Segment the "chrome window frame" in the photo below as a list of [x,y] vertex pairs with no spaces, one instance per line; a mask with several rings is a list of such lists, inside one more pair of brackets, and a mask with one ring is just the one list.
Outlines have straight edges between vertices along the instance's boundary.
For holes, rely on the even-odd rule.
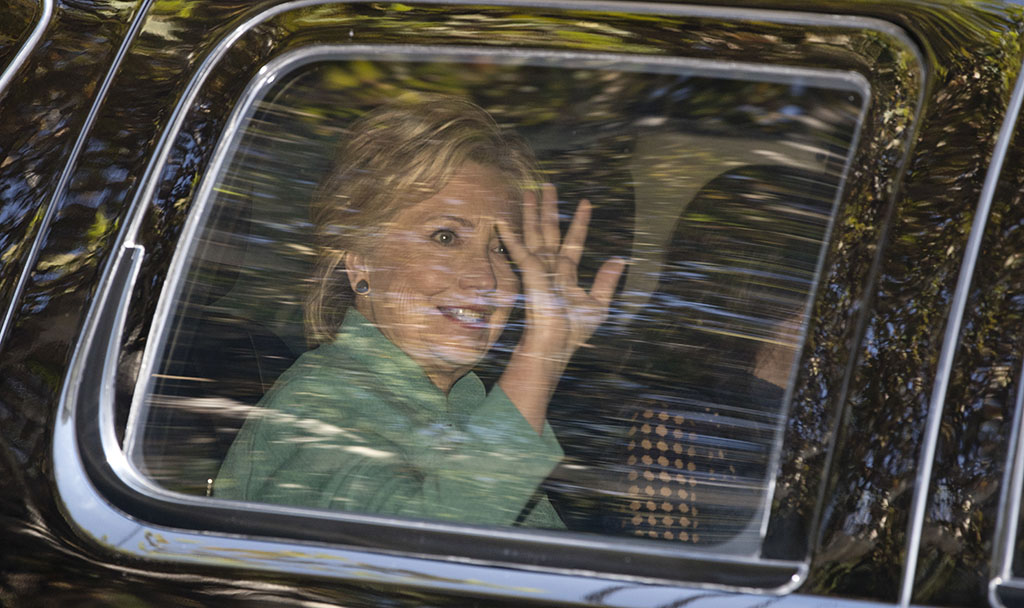
[[[1006,606],[1005,595],[1024,597],[1024,577],[1013,576],[1015,546],[1020,532],[1020,520],[1024,498],[1024,364],[1018,378],[1005,467],[1001,486],[988,589],[988,598],[991,606],[999,608]],[[1003,165],[1024,105],[1024,64],[1022,64],[1000,132],[979,202],[956,294],[958,306],[950,312],[957,317],[954,334],[951,320],[941,354],[946,355],[946,347],[952,350],[958,342],[959,322],[964,313],[974,267],[979,256],[985,227],[998,183],[1003,171]],[[945,396],[944,392],[938,402],[938,413],[930,412],[930,416],[941,417]],[[931,476],[924,478],[924,490],[919,481],[917,490],[927,491]],[[947,367],[939,370],[948,376],[952,363],[952,352]],[[916,531],[916,542],[920,543],[920,527]],[[912,586],[912,571],[905,585]],[[910,605],[908,595],[902,605]],[[933,443],[937,444],[938,428]],[[932,445],[932,458],[936,446]]]
[[[112,397],[120,335],[132,288],[145,251],[137,241],[146,203],[153,198],[161,170],[200,88],[231,46],[254,26],[289,10],[333,3],[325,0],[300,0],[274,6],[248,19],[222,39],[197,70],[178,103],[146,171],[127,222],[119,237],[118,252],[103,273],[101,287],[89,310],[81,341],[77,345],[61,397],[60,413],[53,440],[54,472],[63,509],[71,522],[87,536],[118,553],[139,558],[248,568],[483,595],[510,593],[550,601],[574,600],[583,595],[631,594],[628,605],[652,605],[683,600],[708,590],[725,590],[736,593],[789,593],[801,584],[807,574],[807,561],[730,558],[699,552],[692,557],[710,566],[755,565],[791,573],[787,583],[771,588],[675,581],[627,574],[621,575],[501,562],[521,571],[513,587],[506,585],[507,575],[483,561],[443,555],[423,556],[330,546],[298,541],[260,539],[233,534],[184,529],[146,523],[112,505],[97,488],[79,450],[79,425],[97,425],[103,454],[99,455],[114,471],[118,481],[129,490],[163,500],[171,497],[182,506],[196,508],[177,494],[163,491],[134,474],[114,435]],[[757,10],[607,2],[519,2],[513,0],[488,3],[497,6],[542,6],[547,8],[600,10],[637,14],[679,15],[767,21],[792,25],[837,26],[884,31],[918,54],[917,48],[899,27],[875,19]],[[610,544],[565,533],[556,536],[536,531],[486,531],[490,540],[551,541],[572,551],[607,549]],[[417,528],[432,527],[441,532],[465,532],[466,525],[407,522],[393,518],[346,514],[345,520]],[[634,554],[676,556],[680,551],[667,552],[657,542],[633,541]],[[98,399],[100,421],[83,421],[78,410],[82,400]],[[305,510],[261,504],[258,511],[292,516],[309,514]],[[192,209],[185,237],[194,233],[201,214]],[[170,299],[167,289],[160,297],[161,309],[153,318],[159,320]],[[468,0],[445,2],[429,0],[421,4],[477,4]],[[196,501],[205,508],[216,502],[232,503],[202,498]],[[175,253],[176,262],[184,257],[184,248]],[[152,359],[153,348],[147,348],[147,358]],[[614,538],[615,545],[629,540]]]
[[999,512],[993,546],[988,595],[990,605],[999,608],[1006,606],[1002,596],[1008,592],[1024,595],[1024,580],[1013,576],[1014,547],[1017,540],[1022,497],[1024,497],[1024,366],[1023,364],[1018,377],[1014,414],[1008,445],[1007,462],[1001,485]]
[[0,95],[6,90],[15,75],[41,40],[44,32],[52,19],[56,0],[41,0],[37,19],[28,36],[22,41],[21,46],[11,61],[0,74]]
[[[183,287],[185,276],[200,239],[200,233],[212,205],[213,193],[227,168],[236,146],[245,134],[244,127],[256,111],[258,103],[278,79],[310,63],[333,60],[366,60],[416,63],[426,61],[468,62],[484,57],[498,64],[520,64],[538,67],[563,67],[567,69],[602,69],[651,73],[677,73],[726,79],[828,87],[834,90],[855,92],[863,97],[857,121],[862,124],[870,94],[868,82],[859,74],[818,69],[729,63],[727,67],[716,61],[684,58],[524,50],[404,45],[399,51],[389,46],[348,44],[344,45],[312,45],[280,55],[260,69],[260,76],[249,85],[232,113],[193,203],[180,240],[186,244],[175,251],[154,315],[134,392],[124,439],[125,462],[118,469],[137,488],[169,500],[188,500],[187,496],[165,490],[148,479],[135,465],[141,457],[141,425],[145,424],[156,373],[168,338],[168,328]],[[838,208],[838,204],[859,136],[858,128],[846,153],[843,173],[837,185],[804,312],[806,318],[819,282],[822,263]],[[775,482],[774,475],[768,475],[764,499],[755,517],[759,533],[758,549],[766,534]],[[774,471],[781,457],[784,424],[776,428],[768,471]],[[796,370],[791,368],[789,382],[781,403],[788,403],[792,395]],[[261,510],[265,505],[235,500],[233,507],[244,510]],[[732,555],[712,548],[689,548],[695,554]],[[111,401],[101,404],[101,417],[114,420]],[[346,519],[347,513],[338,512],[323,516],[329,519]],[[796,342],[803,343],[807,330],[806,321]]]

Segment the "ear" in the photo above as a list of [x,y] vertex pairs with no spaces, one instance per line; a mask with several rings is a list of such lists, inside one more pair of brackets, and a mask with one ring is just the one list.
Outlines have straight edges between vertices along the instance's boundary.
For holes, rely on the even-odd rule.
[[363,256],[351,251],[346,252],[342,263],[345,269],[351,289],[355,293],[356,284],[361,280],[368,280],[368,269],[365,263]]

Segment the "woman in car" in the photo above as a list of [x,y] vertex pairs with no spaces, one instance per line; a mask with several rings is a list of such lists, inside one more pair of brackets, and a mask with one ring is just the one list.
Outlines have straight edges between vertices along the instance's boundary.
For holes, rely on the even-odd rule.
[[[266,395],[233,444],[214,484],[216,497],[489,524],[564,527],[539,486],[563,455],[546,419],[548,403],[567,362],[604,319],[625,261],[605,261],[589,291],[579,287],[576,274],[591,213],[590,202],[582,200],[563,238],[559,225],[556,192],[550,184],[538,188],[533,153],[517,138],[501,131],[487,112],[466,101],[432,96],[382,106],[356,121],[312,204],[319,250],[313,289],[306,306],[306,328],[317,348],[303,355]],[[501,336],[522,287],[526,325],[502,373],[489,392],[473,371]]]

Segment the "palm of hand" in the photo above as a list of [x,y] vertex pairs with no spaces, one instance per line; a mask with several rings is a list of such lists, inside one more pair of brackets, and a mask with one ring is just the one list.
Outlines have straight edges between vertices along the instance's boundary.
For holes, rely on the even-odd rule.
[[532,191],[524,196],[523,213],[523,236],[521,240],[505,223],[499,225],[500,235],[512,260],[521,271],[526,302],[526,328],[521,344],[531,351],[541,354],[565,364],[579,346],[586,342],[607,316],[610,302],[625,265],[621,258],[610,259],[601,266],[589,292],[579,286],[577,273],[593,208],[586,198],[581,202],[563,239],[559,225],[556,190],[548,183],[542,189],[542,198],[539,202]]

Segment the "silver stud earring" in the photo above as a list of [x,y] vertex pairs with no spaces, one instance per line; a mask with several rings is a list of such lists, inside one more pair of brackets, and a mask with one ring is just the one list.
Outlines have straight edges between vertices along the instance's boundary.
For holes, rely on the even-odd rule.
[[355,287],[355,293],[362,295],[369,293],[370,289],[368,282],[365,280],[359,280]]

